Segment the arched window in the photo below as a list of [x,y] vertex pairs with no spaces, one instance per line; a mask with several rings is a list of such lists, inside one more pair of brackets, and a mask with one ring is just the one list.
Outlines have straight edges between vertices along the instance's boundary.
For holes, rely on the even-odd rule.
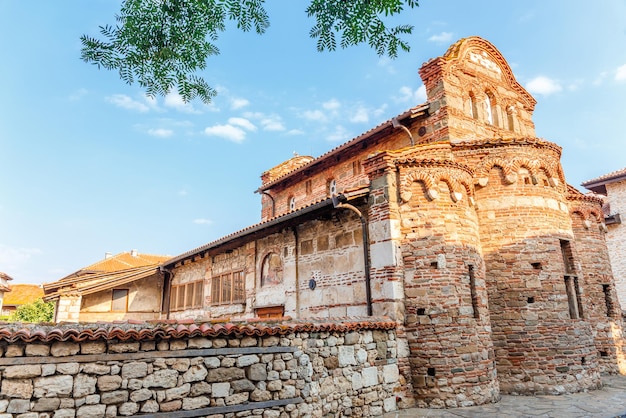
[[509,131],[513,132],[515,129],[514,114],[514,110],[513,106],[509,106],[507,109],[507,122],[508,126],[507,127]]
[[289,209],[290,211],[294,211],[296,208],[295,196],[294,198],[292,195],[289,199]]
[[265,256],[262,264],[261,273],[261,286],[269,286],[278,284],[282,283],[283,279],[283,269],[281,257],[277,253],[271,252]]
[[486,121],[487,123],[495,126],[499,126],[498,119],[497,105],[495,97],[490,91],[486,91],[485,96],[485,103]]
[[478,119],[478,113],[477,108],[476,99],[473,93],[471,92],[470,91],[469,97],[470,113],[473,119]]

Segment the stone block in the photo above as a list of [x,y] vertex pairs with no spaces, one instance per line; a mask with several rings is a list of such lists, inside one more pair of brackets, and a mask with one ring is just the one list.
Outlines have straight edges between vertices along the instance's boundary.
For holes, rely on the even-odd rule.
[[119,415],[124,416],[134,416],[139,410],[139,406],[137,403],[131,402],[125,402],[119,406],[117,410]]
[[89,375],[83,374],[79,374],[74,378],[73,387],[73,395],[76,399],[96,392],[96,388],[97,378]]
[[122,378],[118,375],[105,375],[97,378],[97,386],[100,392],[107,392],[119,389],[122,384]]
[[367,367],[369,368],[364,368],[361,373],[362,375],[362,379],[363,387],[368,387],[373,386],[378,384],[378,372],[377,367]]
[[354,346],[351,345],[347,346],[338,346],[338,357],[339,367],[344,367],[357,364],[355,356]]
[[101,393],[101,402],[104,404],[116,404],[128,401],[129,395],[127,391],[123,390],[119,390],[115,391]]
[[230,383],[226,382],[221,382],[217,383],[213,383],[212,386],[212,397],[215,398],[224,397],[229,396],[231,387]]
[[37,377],[41,376],[41,365],[20,365],[16,366],[7,366],[3,373],[3,378],[14,379],[25,379],[30,378]]
[[28,412],[28,411],[30,407],[30,400],[22,399],[11,399],[7,408],[7,412],[13,414],[17,413],[19,414],[23,413]]
[[254,381],[263,381],[267,379],[267,369],[266,365],[261,363],[257,363],[250,366],[247,370],[246,374],[248,379]]
[[203,396],[184,398],[182,401],[182,410],[192,410],[206,407],[210,405],[210,398]]
[[147,376],[148,372],[148,367],[147,363],[143,362],[133,362],[122,365],[121,372],[121,377],[124,379],[141,378]]
[[50,348],[48,345],[42,344],[30,344],[26,345],[25,350],[26,356],[33,357],[37,357],[48,356],[50,352]]
[[80,407],[76,412],[76,416],[82,418],[102,418],[105,414],[106,409],[106,405],[102,404],[96,405],[85,405]]
[[75,355],[80,352],[80,345],[76,343],[68,342],[56,342],[51,345],[50,354],[55,357],[59,357],[70,356]]
[[236,363],[238,368],[246,367],[259,362],[260,361],[258,356],[254,354],[250,355],[243,355],[238,358]]

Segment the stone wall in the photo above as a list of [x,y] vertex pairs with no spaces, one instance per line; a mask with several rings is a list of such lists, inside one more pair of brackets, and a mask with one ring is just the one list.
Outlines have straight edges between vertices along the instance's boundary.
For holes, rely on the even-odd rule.
[[378,416],[397,408],[396,402],[401,393],[394,322],[344,322],[340,324],[215,324],[129,325],[100,324],[100,328],[43,328],[0,329],[0,371],[1,377],[0,418],[17,417],[107,417],[130,416],[170,417],[174,416],[223,418],[245,410],[246,416],[257,418],[343,416]]
[[608,231],[606,239],[609,250],[609,254],[619,300],[622,307],[626,307],[626,180],[621,182],[609,183],[606,186],[608,199],[611,211],[610,215],[620,214],[623,223],[608,225]]

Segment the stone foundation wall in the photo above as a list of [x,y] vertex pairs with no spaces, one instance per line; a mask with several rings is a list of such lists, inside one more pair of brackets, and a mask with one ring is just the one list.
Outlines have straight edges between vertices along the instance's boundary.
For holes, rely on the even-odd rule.
[[395,323],[345,323],[341,325],[321,325],[307,324],[268,326],[196,324],[146,328],[110,326],[109,330],[68,328],[45,331],[38,329],[11,331],[0,329],[0,372],[1,376],[0,417],[105,417],[132,416],[169,417],[173,416],[222,418],[244,411],[247,417],[264,417],[378,416],[395,409],[401,381],[396,355]]

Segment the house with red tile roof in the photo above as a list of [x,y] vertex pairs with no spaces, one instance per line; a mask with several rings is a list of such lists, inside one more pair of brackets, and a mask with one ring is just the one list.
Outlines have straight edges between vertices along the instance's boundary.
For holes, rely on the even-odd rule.
[[604,196],[604,204],[603,208],[604,216],[604,220],[607,227],[606,239],[608,247],[612,270],[617,290],[617,294],[622,308],[626,308],[626,227],[622,222],[622,217],[626,218],[626,168],[624,168],[585,182],[581,185],[589,190],[599,195]]
[[428,61],[418,70],[429,99],[316,158],[297,156],[261,174],[261,222],[162,262],[164,276],[163,315],[170,319],[200,318],[217,321],[288,316],[296,320],[326,318],[387,317],[398,324],[397,348],[404,375],[419,405],[437,407],[480,404],[498,401],[500,393],[529,394],[575,392],[600,386],[600,373],[626,372],[626,360],[623,350],[621,309],[611,271],[605,237],[606,226],[600,198],[583,194],[567,183],[561,164],[561,146],[536,136],[532,117],[536,100],[518,83],[509,65],[495,46],[483,39],[473,36],[454,43],[443,56]]
[[55,317],[56,322],[66,321],[73,322],[106,321],[132,319],[143,320],[159,319],[161,316],[164,284],[163,275],[159,268],[160,264],[172,257],[139,253],[136,249],[114,255],[106,254],[104,259],[81,269],[55,282],[43,284],[44,300],[56,302]]
[[34,302],[43,297],[44,293],[41,285],[37,284],[14,284],[10,286],[10,292],[5,295],[2,306],[2,315],[4,316],[11,315],[21,306]]

